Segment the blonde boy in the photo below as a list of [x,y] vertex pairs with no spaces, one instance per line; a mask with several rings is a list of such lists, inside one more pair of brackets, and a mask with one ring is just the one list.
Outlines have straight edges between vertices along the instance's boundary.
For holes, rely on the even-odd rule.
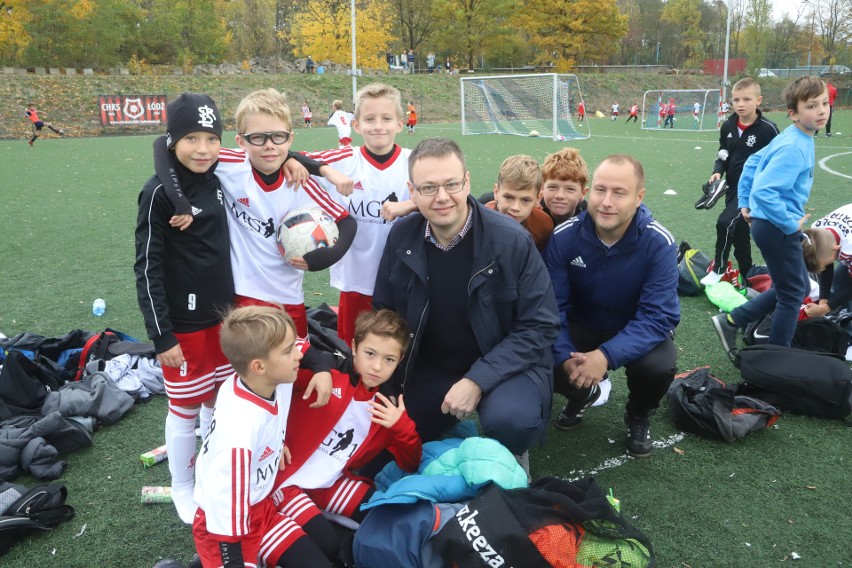
[[543,208],[552,218],[556,226],[586,209],[585,195],[588,191],[589,172],[585,161],[580,155],[579,151],[573,148],[565,148],[546,157],[542,166],[542,196]]
[[539,202],[542,183],[542,174],[538,163],[534,158],[524,155],[515,155],[505,159],[501,165],[494,188],[494,200],[487,203],[486,207],[497,210],[511,217],[522,225],[531,235],[538,250],[543,251],[554,228],[553,220],[541,208]]
[[292,392],[302,354],[292,319],[281,310],[268,307],[251,306],[233,309],[222,322],[221,347],[236,371],[221,387],[212,423],[206,433],[197,464],[199,473],[195,488],[195,499],[199,506],[194,519],[193,536],[203,566],[331,566],[326,556],[293,520],[277,511],[270,497],[277,471],[286,464],[284,442]]
[[375,82],[362,88],[356,93],[354,130],[364,138],[364,146],[343,148],[307,154],[312,157],[332,166],[354,180],[354,190],[346,195],[336,192],[337,200],[358,223],[358,231],[350,249],[339,262],[331,268],[331,285],[340,290],[338,317],[338,335],[348,344],[352,343],[355,320],[360,313],[370,310],[376,274],[388,234],[396,218],[406,215],[416,208],[410,197],[408,187],[408,158],[410,151],[395,144],[395,137],[403,129],[403,112],[400,93],[396,88]]

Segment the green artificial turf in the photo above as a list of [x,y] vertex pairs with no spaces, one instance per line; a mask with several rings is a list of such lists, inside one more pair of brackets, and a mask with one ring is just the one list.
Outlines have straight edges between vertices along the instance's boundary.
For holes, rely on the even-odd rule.
[[[613,373],[614,394],[606,406],[590,410],[582,427],[570,433],[550,430],[546,445],[531,452],[533,477],[548,475],[572,478],[592,474],[621,500],[623,513],[652,539],[662,568],[772,566],[788,561],[803,567],[849,566],[852,553],[849,506],[852,501],[852,430],[843,422],[784,415],[776,426],[731,444],[681,434],[671,421],[665,403],[652,422],[652,435],[659,447],[650,459],[636,460],[624,456],[622,413],[627,391],[622,371]],[[9,336],[26,331],[52,336],[78,328],[99,331],[108,326],[142,338],[145,332],[135,299],[133,235],[138,191],[151,172],[151,136],[60,139],[44,136],[31,149],[24,140],[0,140],[0,331]],[[69,487],[69,501],[77,510],[76,518],[52,532],[29,536],[0,561],[3,567],[148,567],[164,556],[188,561],[193,552],[190,529],[180,523],[170,505],[142,505],[138,493],[143,485],[168,485],[169,477],[165,463],[146,469],[139,464],[138,455],[162,444],[166,400],[159,398],[136,408],[117,424],[97,431],[91,448],[66,457],[70,465],[60,480]],[[646,171],[646,203],[677,238],[712,253],[718,210],[696,211],[693,206],[710,174],[717,149],[717,134],[712,132],[646,131],[607,119],[591,119],[592,139],[560,144],[546,139],[486,135],[461,137],[458,124],[421,124],[413,137],[401,132],[397,142],[410,147],[425,136],[441,135],[458,139],[467,155],[475,195],[491,190],[500,162],[511,153],[525,153],[540,159],[567,144],[577,147],[592,167],[610,153],[629,153],[641,159]],[[850,201],[849,182],[852,177],[852,116],[841,110],[834,116],[835,137],[816,139],[816,154],[835,174],[818,167],[809,208],[815,218]],[[681,371],[708,364],[723,380],[736,381],[739,375],[725,357],[708,321],[717,310],[705,297],[682,298],[682,321],[676,336]],[[336,130],[328,128],[299,129],[295,149],[324,149],[336,145]],[[336,291],[329,289],[327,272],[305,277],[306,304],[336,303]],[[99,318],[91,314],[92,300],[105,298],[107,313]],[[777,112],[768,116],[784,128],[790,121]],[[564,401],[557,395],[553,410],[558,413]],[[23,476],[18,483],[34,483]]]

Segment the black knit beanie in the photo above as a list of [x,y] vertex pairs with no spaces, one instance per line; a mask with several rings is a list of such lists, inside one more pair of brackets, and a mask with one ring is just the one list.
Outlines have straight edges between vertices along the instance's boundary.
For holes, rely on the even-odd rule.
[[221,117],[215,102],[208,95],[193,93],[183,93],[167,105],[167,136],[166,143],[168,148],[172,149],[179,140],[191,132],[201,131],[214,133],[221,139],[223,129]]

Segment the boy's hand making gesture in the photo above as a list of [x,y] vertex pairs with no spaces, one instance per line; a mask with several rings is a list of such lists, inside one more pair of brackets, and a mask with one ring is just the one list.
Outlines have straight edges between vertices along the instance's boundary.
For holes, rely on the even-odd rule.
[[396,406],[389,398],[377,391],[375,399],[369,402],[370,412],[372,415],[371,421],[390,429],[406,411],[402,394],[398,398],[398,403]]

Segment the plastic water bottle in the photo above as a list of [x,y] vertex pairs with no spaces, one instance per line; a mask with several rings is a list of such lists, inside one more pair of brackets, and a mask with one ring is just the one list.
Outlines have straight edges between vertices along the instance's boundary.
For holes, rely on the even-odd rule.
[[106,305],[104,300],[98,297],[93,303],[92,309],[92,313],[96,316],[103,316],[106,309]]

